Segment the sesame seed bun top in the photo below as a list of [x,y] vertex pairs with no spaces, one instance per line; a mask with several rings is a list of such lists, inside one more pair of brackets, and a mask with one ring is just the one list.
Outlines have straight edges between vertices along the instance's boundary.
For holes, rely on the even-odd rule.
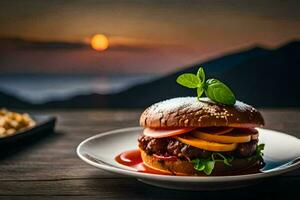
[[140,126],[156,129],[173,129],[187,127],[193,128],[200,127],[219,126],[242,127],[260,127],[264,125],[264,120],[260,112],[251,106],[239,101],[236,102],[234,106],[230,106],[218,104],[206,98],[200,98],[200,102],[196,97],[179,97],[170,99],[154,104],[146,109],[142,114],[140,118]]

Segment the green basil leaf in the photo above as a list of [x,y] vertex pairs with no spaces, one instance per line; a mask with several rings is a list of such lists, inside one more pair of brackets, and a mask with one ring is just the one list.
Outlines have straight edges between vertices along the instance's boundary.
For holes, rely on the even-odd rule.
[[263,152],[262,151],[264,150],[265,144],[259,144],[256,149],[256,156],[258,157],[262,157],[263,156]]
[[200,87],[200,82],[201,84],[199,77],[195,75],[190,73],[185,73],[187,74],[183,74],[178,77],[176,81],[181,85],[189,88],[195,88]]
[[201,164],[199,165],[198,165],[194,168],[199,171],[203,171],[205,169],[205,165]]
[[227,105],[234,105],[236,101],[236,99],[233,93],[230,89],[230,88],[220,81],[215,79],[210,79],[206,81],[206,87],[205,94],[212,100],[219,103]]
[[229,156],[227,159],[227,160],[230,164],[231,166],[231,162],[235,159],[234,158],[233,156]]
[[199,99],[202,95],[204,91],[203,87],[198,87],[197,90],[197,95],[198,101]]
[[[233,157],[231,156],[225,157],[227,156],[225,156],[220,153],[213,153],[211,157],[212,157],[212,160],[216,161],[217,163],[217,161],[222,162],[226,165],[231,166],[231,162],[233,161]],[[217,156],[221,158],[222,159],[216,160],[215,157],[215,156]]]
[[226,166],[231,166],[231,163],[230,162],[226,157],[223,162],[224,162],[224,164],[228,165]]
[[234,105],[236,101],[235,95],[233,93],[230,88],[220,81],[216,79],[210,79],[206,81],[205,80],[206,76],[203,68],[201,66],[198,70],[196,75],[191,73],[189,73],[183,74],[176,78],[177,83],[185,87],[191,88],[193,89],[197,89],[197,98],[199,101],[204,92],[208,98],[209,97],[212,101],[223,104],[228,105]]
[[221,162],[225,164],[226,165],[231,166],[231,161],[232,163],[233,157],[231,156],[224,156],[223,154],[219,153],[212,153],[210,157],[207,159],[203,159],[199,158],[192,160],[193,165],[194,163],[194,168],[199,171],[203,171],[206,175],[210,175],[212,172],[214,168],[216,162]]
[[258,150],[260,151],[264,150],[265,146],[265,144],[259,144],[257,147]]
[[206,81],[207,85],[210,85],[215,83],[219,83],[220,81],[216,79],[209,79]]
[[192,160],[193,165],[194,163],[194,168],[199,171],[203,171],[205,167],[205,166],[201,160],[199,159],[194,159],[196,160]]
[[198,76],[202,84],[203,83],[205,82],[205,73],[203,68],[201,67],[200,67],[197,72],[197,78]]
[[207,161],[206,161],[205,165],[205,169],[203,170],[206,175],[210,175],[212,172],[214,168],[215,162],[216,161],[209,160]]

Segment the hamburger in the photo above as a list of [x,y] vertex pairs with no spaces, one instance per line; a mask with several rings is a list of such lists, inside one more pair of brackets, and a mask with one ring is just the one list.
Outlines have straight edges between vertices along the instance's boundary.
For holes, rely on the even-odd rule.
[[221,104],[208,98],[182,97],[170,99],[154,104],[146,109],[142,114],[140,118],[140,125],[144,128],[143,132],[138,139],[139,147],[142,159],[145,165],[153,169],[166,173],[176,175],[227,175],[236,173],[260,166],[262,162],[262,153],[263,145],[258,145],[259,137],[259,131],[254,128],[264,126],[264,120],[260,112],[253,107],[244,103],[237,101],[232,105]]

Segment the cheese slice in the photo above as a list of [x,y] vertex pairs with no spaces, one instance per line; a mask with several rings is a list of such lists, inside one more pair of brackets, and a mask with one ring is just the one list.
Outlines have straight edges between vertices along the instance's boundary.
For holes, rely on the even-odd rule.
[[225,144],[214,142],[212,142],[197,138],[190,136],[184,138],[182,137],[176,136],[175,138],[181,142],[192,146],[198,148],[209,151],[221,152],[232,151],[236,149],[237,147],[237,143]]

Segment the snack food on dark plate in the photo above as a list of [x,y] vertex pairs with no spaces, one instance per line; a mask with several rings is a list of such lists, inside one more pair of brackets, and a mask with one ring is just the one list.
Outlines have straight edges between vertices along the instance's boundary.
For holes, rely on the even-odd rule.
[[13,112],[3,108],[0,108],[0,138],[7,137],[16,134],[20,131],[34,127],[36,123],[29,114],[25,113],[21,113]]
[[214,102],[207,98],[183,97],[179,97],[160,102],[151,106],[144,111],[140,118],[140,125],[145,128],[142,135],[138,139],[143,162],[148,166],[154,169],[178,175],[224,174],[247,169],[260,164],[261,160],[258,143],[258,138],[259,134],[255,127],[260,127],[264,125],[264,121],[262,116],[256,109],[251,106],[238,101],[232,106],[220,104]]

